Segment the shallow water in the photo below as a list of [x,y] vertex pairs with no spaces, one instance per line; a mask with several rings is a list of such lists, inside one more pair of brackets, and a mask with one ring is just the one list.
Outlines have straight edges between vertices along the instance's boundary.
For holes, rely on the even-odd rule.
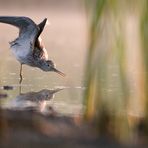
[[[61,7],[57,7],[51,8],[50,1],[44,6],[43,4],[39,9],[39,6],[35,7],[30,6],[26,5],[25,9],[23,9],[23,5],[16,5],[9,6],[5,5],[1,5],[0,11],[0,15],[14,15],[27,16],[33,19],[37,23],[41,22],[46,16],[50,23],[45,29],[41,36],[46,47],[47,51],[49,55],[49,59],[52,59],[56,64],[57,68],[66,74],[64,78],[59,75],[55,73],[49,72],[44,72],[37,68],[33,68],[25,65],[23,67],[23,81],[20,87],[19,82],[19,71],[20,65],[13,55],[9,48],[9,44],[8,42],[13,40],[17,37],[18,31],[15,27],[9,25],[1,24],[0,25],[0,79],[1,93],[7,93],[9,97],[1,99],[2,107],[9,108],[14,108],[12,104],[17,106],[18,102],[14,102],[19,98],[21,92],[22,93],[28,95],[28,93],[33,92],[37,93],[45,89],[49,90],[54,89],[60,88],[64,89],[55,94],[55,97],[47,101],[48,106],[52,106],[53,109],[60,114],[81,114],[82,108],[82,103],[84,87],[83,83],[84,71],[84,67],[86,51],[86,22],[85,17],[84,10],[80,3],[76,3],[73,5],[68,4],[68,9],[67,10]],[[3,90],[1,86],[13,86],[13,90]],[[44,100],[44,95],[42,97]]]

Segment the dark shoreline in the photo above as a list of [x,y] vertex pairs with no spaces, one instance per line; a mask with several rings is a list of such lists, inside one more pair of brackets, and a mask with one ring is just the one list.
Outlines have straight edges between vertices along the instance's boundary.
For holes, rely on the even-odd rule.
[[72,117],[60,116],[52,116],[54,115],[43,116],[42,114],[34,112],[35,111],[23,111],[5,110],[1,110],[0,115],[0,140],[0,147],[10,147],[11,145],[11,148],[16,147],[50,147],[48,146],[57,147],[64,147],[62,148],[68,147],[77,148],[82,147],[86,147],[90,148],[92,147],[96,148],[101,145],[106,145],[113,147],[117,147],[118,144],[110,139],[109,138],[107,143],[104,143],[104,138],[102,139],[98,139],[98,137],[95,133],[90,125],[83,123],[77,119],[77,122],[76,119]]
[[112,148],[129,148],[133,147],[137,148],[141,147],[145,147],[148,145],[146,144],[141,144],[137,145],[133,144],[129,145],[122,145],[118,142],[111,136],[105,134],[100,136],[98,136],[92,126],[83,122],[82,122],[81,118],[77,118],[65,116],[60,116],[51,114],[47,116],[45,116],[40,113],[35,112],[31,110],[26,111],[4,110],[1,109],[0,114],[0,147],[3,148],[12,147],[10,148],[23,147],[34,147],[38,148],[42,147],[69,148],[99,148],[97,147],[105,148],[103,147]]

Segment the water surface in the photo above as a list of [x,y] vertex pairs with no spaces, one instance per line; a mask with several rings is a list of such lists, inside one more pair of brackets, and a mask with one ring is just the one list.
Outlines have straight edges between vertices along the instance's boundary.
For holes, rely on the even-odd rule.
[[72,115],[80,114],[82,109],[82,97],[84,89],[83,81],[84,73],[84,68],[86,49],[86,28],[85,17],[83,8],[79,2],[74,5],[69,5],[69,9],[65,9],[61,7],[54,7],[53,9],[47,1],[46,7],[42,5],[40,8],[31,5],[26,7],[23,12],[23,5],[1,6],[0,11],[0,15],[27,16],[33,19],[37,23],[41,22],[46,16],[50,23],[45,29],[42,34],[42,38],[47,50],[49,55],[49,59],[53,60],[56,64],[57,68],[66,74],[64,78],[59,75],[55,73],[49,72],[44,72],[37,68],[30,67],[25,65],[23,67],[23,81],[21,85],[21,91],[20,93],[19,76],[19,71],[20,65],[13,55],[9,47],[9,43],[8,42],[13,40],[17,37],[18,33],[18,29],[12,26],[4,24],[0,24],[0,75],[0,87],[7,85],[15,87],[13,90],[2,90],[2,87],[0,92],[8,93],[8,98],[2,99],[1,103],[3,107],[7,107],[11,108],[11,102],[17,98],[21,93],[26,94],[34,92],[36,93],[41,91],[45,89],[50,90],[60,88],[64,89],[56,93],[54,98],[50,99],[48,102],[58,113],[63,114],[74,114]]

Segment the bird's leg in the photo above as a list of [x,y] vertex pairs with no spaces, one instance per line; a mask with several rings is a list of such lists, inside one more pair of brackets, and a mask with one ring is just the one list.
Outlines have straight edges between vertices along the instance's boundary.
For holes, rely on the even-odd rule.
[[19,95],[23,94],[22,93],[22,86],[20,84],[19,89]]
[[20,85],[22,81],[22,65],[21,63],[20,70]]

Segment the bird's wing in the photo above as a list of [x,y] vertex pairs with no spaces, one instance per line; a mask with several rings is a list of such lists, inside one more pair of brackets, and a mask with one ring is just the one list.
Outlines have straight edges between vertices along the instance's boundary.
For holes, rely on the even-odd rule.
[[39,30],[35,38],[35,45],[34,46],[40,47],[40,45],[42,50],[42,46],[43,46],[41,42],[42,41],[40,37],[40,35],[42,32],[46,24],[47,20],[47,18],[45,18],[41,23],[37,25],[39,29]]
[[42,32],[46,24],[47,20],[47,18],[45,18],[39,25],[38,23],[39,31],[37,37],[38,38]]
[[43,30],[46,23],[47,19],[45,19],[38,25],[35,24],[31,19],[27,17],[13,16],[0,16],[0,22],[3,23],[9,24],[19,28],[19,38],[26,38],[31,41],[33,47],[34,45],[35,47],[35,44],[38,39],[38,38]]
[[38,25],[39,29],[38,33],[36,37],[34,46],[38,48],[34,48],[33,55],[35,57],[39,57],[47,60],[48,59],[48,55],[46,50],[42,42],[42,40],[40,36],[40,35],[42,32],[46,24],[47,20],[47,18],[46,18],[39,24]]

